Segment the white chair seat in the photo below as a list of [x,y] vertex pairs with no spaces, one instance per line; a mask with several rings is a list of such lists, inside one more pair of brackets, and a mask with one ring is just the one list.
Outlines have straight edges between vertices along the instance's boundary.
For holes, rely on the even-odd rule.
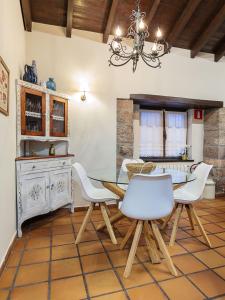
[[178,189],[174,191],[174,198],[175,202],[185,204],[187,204],[197,200],[195,196],[184,189],[180,188],[182,189]]
[[89,196],[91,199],[86,198],[87,201],[94,202],[104,202],[112,200],[119,200],[119,197],[110,191],[105,188],[94,188],[93,186],[93,191],[89,191]]

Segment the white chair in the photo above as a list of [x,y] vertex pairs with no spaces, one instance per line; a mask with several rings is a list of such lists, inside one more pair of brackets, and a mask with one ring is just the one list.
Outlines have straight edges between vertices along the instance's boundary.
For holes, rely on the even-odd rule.
[[85,230],[90,217],[95,205],[98,204],[100,205],[101,212],[104,220],[111,239],[113,244],[118,244],[107,212],[108,210],[106,203],[106,201],[114,200],[118,200],[118,197],[106,188],[98,188],[94,187],[89,179],[83,166],[79,163],[74,163],[73,168],[76,174],[73,174],[73,180],[77,181],[80,185],[83,198],[90,203],[90,205],[77,236],[75,243],[76,245],[81,241],[82,235]]
[[174,209],[172,213],[165,221],[162,227],[164,229],[174,213],[176,212],[173,228],[170,240],[170,246],[173,246],[175,242],[178,225],[181,214],[183,209],[186,208],[188,216],[192,229],[194,229],[194,219],[198,226],[203,237],[208,246],[211,247],[211,244],[208,237],[198,216],[193,206],[193,203],[201,199],[202,194],[210,171],[213,166],[204,163],[200,163],[196,168],[193,173],[196,177],[195,180],[188,183],[174,191],[174,199],[176,203]]
[[[152,262],[160,262],[160,259],[154,239],[156,241],[167,262],[168,267],[172,274],[176,276],[177,272],[174,266],[169,253],[161,235],[155,220],[162,218],[171,213],[174,205],[172,183],[171,175],[165,174],[163,175],[158,175],[154,176],[148,175],[134,175],[130,181],[123,201],[121,207],[121,212],[127,217],[135,220],[128,232],[125,238],[125,243],[135,230],[134,237],[124,273],[124,277],[126,278],[130,275],[132,266],[137,249],[141,234],[144,228],[145,239]],[[152,229],[153,234],[150,233]]]

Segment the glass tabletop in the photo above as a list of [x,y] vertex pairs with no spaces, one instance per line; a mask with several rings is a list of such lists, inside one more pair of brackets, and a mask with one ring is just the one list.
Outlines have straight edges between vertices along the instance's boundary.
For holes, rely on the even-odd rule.
[[[120,184],[128,184],[129,182],[128,173],[124,171],[121,170],[118,175],[115,171],[108,169],[101,169],[97,170],[98,169],[88,172],[88,177],[93,180],[98,181],[111,183]],[[189,182],[190,182],[196,179],[196,177],[194,174],[187,171],[183,171],[175,169],[168,168],[162,168],[158,167],[153,171],[147,174],[150,175],[169,174],[172,176],[172,180],[173,184],[183,184]]]

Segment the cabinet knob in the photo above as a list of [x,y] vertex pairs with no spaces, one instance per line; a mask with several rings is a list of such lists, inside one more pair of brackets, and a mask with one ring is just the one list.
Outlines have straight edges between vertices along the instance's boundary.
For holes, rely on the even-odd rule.
[[53,190],[54,186],[54,184],[51,184],[51,190]]
[[45,187],[48,189],[51,187],[48,185]]
[[37,167],[34,165],[33,164],[32,169],[35,169]]
[[64,165],[67,163],[64,161],[63,164]]

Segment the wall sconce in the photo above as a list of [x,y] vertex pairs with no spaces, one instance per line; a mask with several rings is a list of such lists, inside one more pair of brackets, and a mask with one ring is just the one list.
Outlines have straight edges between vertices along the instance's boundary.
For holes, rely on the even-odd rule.
[[86,99],[87,99],[85,90],[84,89],[82,96],[81,94],[81,99],[82,101],[86,101]]

